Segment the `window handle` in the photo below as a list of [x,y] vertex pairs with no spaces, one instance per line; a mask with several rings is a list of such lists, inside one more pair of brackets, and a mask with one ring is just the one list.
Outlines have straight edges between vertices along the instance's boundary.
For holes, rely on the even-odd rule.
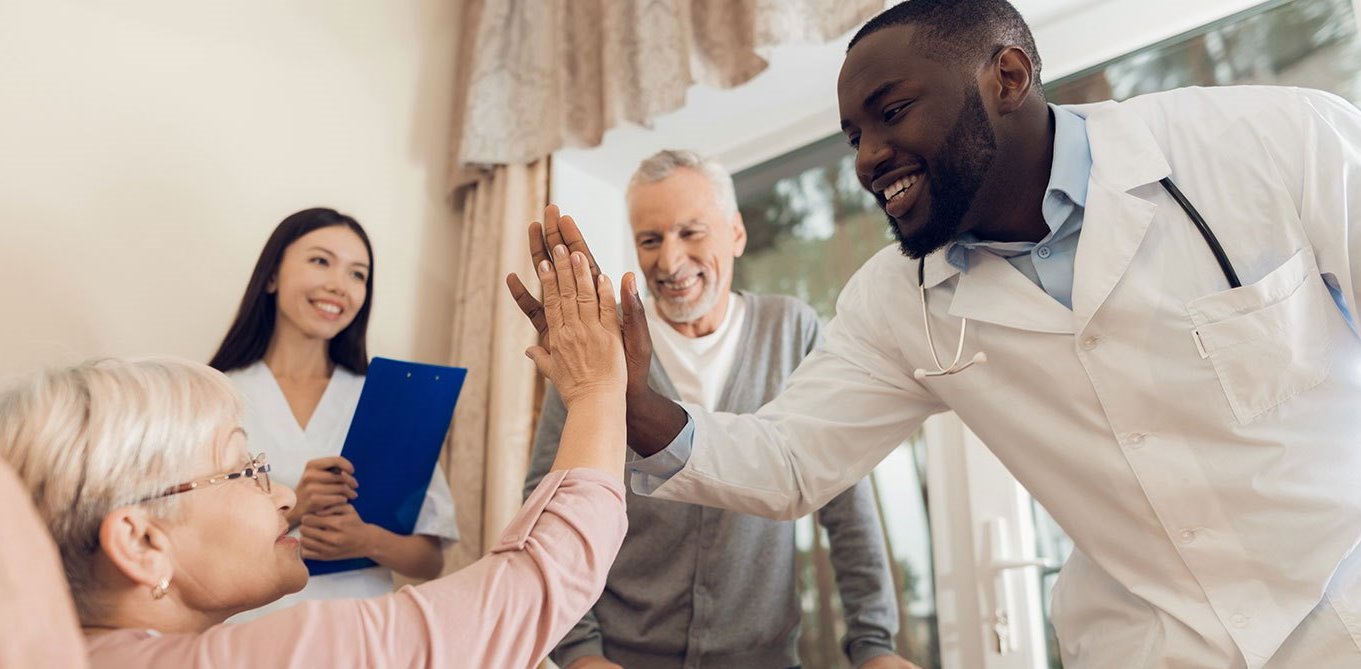
[[1022,569],[1053,569],[1061,566],[1058,562],[1044,558],[1014,557],[1010,524],[1006,518],[994,517],[985,521],[986,533],[985,537],[987,558],[986,569],[990,573],[993,585],[990,604],[993,611],[990,621],[994,652],[1001,656],[1020,650],[1015,627],[1014,611],[1017,597],[1007,572]]

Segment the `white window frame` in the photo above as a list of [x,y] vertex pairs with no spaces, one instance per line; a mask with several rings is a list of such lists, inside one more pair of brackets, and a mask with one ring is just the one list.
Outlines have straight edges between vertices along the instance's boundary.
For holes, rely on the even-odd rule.
[[930,516],[942,669],[1046,669],[1048,665],[1041,594],[1034,569],[1042,565],[1037,558],[1031,497],[980,440],[954,413],[947,413],[932,417],[924,426]]

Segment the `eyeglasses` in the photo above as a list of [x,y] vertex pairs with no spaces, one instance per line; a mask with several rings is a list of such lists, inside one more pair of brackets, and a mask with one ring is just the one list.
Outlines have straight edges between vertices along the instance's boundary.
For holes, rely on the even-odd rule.
[[256,485],[268,495],[271,491],[271,484],[269,474],[270,466],[266,461],[266,457],[263,452],[253,457],[244,469],[195,480],[173,486],[158,494],[150,496],[139,501],[143,502],[158,499],[241,478],[250,478],[255,481]]

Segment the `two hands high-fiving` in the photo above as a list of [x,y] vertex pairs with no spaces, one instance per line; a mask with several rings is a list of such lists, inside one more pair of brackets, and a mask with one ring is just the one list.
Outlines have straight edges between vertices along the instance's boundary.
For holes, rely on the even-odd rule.
[[[591,275],[591,282],[597,285],[602,274],[579,228],[571,217],[562,215],[554,204],[545,209],[544,223],[533,222],[529,227],[529,249],[535,267],[542,280],[544,263],[553,268],[578,256]],[[647,389],[647,376],[652,354],[652,346],[643,306],[633,272],[623,276],[620,316],[617,321],[621,333],[627,377],[627,391],[631,396]],[[511,295],[539,333],[541,348],[551,350],[550,328],[543,301],[538,300],[515,273],[511,273],[506,279]],[[568,285],[568,281],[559,281],[551,291],[545,286],[545,300],[558,298],[555,293]],[[555,255],[554,249],[561,249],[561,256]]]
[[[686,424],[686,413],[677,404],[654,391],[647,382],[652,355],[652,346],[645,312],[634,274],[628,273],[623,277],[620,316],[610,324],[619,328],[626,373],[627,423],[629,446],[644,456],[653,454],[665,447]],[[542,282],[545,262],[550,269],[579,257],[583,271],[588,271],[598,285],[611,286],[599,282],[600,271],[578,226],[570,216],[562,216],[555,205],[546,207],[544,223],[532,223],[529,228],[529,245],[531,256]],[[545,285],[545,301],[537,300],[518,276],[512,273],[507,278],[507,285],[518,306],[539,332],[541,350],[552,352],[555,346],[551,335],[552,327],[545,310],[545,302],[551,294]],[[553,289],[553,293],[560,291],[566,284],[560,281]],[[553,379],[561,394],[562,388],[557,379]]]

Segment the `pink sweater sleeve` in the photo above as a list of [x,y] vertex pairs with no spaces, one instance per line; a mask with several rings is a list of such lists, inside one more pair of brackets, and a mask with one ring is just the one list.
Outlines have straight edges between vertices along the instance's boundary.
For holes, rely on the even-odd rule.
[[62,571],[59,553],[46,528],[36,512],[26,489],[6,462],[0,458],[0,518],[0,668],[39,667],[83,667],[85,661],[83,643],[72,600]]
[[158,635],[141,630],[121,630],[90,641],[92,666],[191,667],[466,667],[527,668],[535,666],[598,599],[627,527],[622,483],[593,469],[551,472],[528,499],[490,554],[459,572],[379,598],[312,602],[244,623],[219,625],[201,634]]

